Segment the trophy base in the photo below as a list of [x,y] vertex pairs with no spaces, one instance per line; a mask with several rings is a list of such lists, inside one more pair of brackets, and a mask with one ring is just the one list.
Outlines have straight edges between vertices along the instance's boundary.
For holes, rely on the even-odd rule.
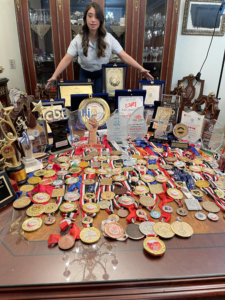
[[43,164],[39,161],[36,159],[32,157],[33,158],[23,158],[22,161],[25,167],[26,173],[34,172],[35,171],[43,168]]
[[27,180],[26,175],[25,167],[23,163],[22,163],[18,166],[7,166],[5,169],[9,178],[13,180],[18,184],[16,185],[21,185],[25,184]]
[[170,144],[170,139],[161,137],[157,137],[151,136],[150,137],[148,141],[155,143],[166,143]]
[[171,143],[171,147],[179,148],[184,149],[188,149],[189,145],[187,142],[172,141]]
[[61,149],[54,151],[49,150],[48,153],[51,155],[59,154],[67,151],[71,151],[75,149],[74,148],[70,146],[66,147],[63,147],[63,149]]

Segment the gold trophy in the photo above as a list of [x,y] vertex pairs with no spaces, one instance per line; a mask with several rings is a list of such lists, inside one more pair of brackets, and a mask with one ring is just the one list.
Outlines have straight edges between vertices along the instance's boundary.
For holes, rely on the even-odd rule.
[[[4,159],[11,159],[11,162],[5,169],[9,177],[10,178],[16,181],[18,185],[21,185],[26,183],[26,173],[25,168],[23,163],[17,161],[16,155],[15,153],[15,149],[12,145],[13,142],[17,140],[17,134],[14,126],[9,116],[10,112],[15,108],[12,106],[5,108],[3,107],[1,103],[0,104],[0,112],[4,110],[4,113],[5,119],[0,117],[0,130],[2,133],[3,139],[4,140],[0,141],[1,145],[3,145],[1,149],[1,153]],[[12,132],[7,132],[6,134],[6,127],[8,131],[10,128]]]

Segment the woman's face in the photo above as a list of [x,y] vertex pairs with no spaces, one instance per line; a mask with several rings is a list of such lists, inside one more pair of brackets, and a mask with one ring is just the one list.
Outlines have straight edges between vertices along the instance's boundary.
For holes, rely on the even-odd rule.
[[87,12],[86,21],[88,27],[90,31],[97,31],[100,25],[100,20],[96,17],[96,13],[94,7],[91,7],[89,11]]

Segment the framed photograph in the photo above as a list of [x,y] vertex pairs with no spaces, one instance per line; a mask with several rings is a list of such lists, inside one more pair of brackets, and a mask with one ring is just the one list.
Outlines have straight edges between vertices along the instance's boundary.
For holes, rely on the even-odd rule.
[[103,64],[102,67],[102,83],[103,93],[108,93],[110,99],[115,97],[115,90],[120,90],[125,89],[126,80],[127,72],[127,65],[125,64]]
[[91,82],[73,81],[62,81],[64,82],[58,81],[57,84],[57,90],[58,98],[64,98],[65,100],[65,105],[66,107],[70,107],[71,105],[71,95],[74,94],[92,94],[93,92],[93,87],[94,83],[90,81]]
[[6,174],[5,170],[1,170],[3,171],[0,171],[0,208],[2,208],[16,199],[16,194],[13,188],[9,178],[8,177],[7,172]]
[[214,36],[223,36],[225,31],[225,16],[218,13],[221,5],[221,0],[195,0],[197,1],[189,0],[185,0],[185,4],[182,29],[182,35],[195,35],[212,36],[215,26],[215,31]]
[[139,86],[139,90],[146,90],[146,94],[145,101],[144,105],[146,106],[153,107],[154,105],[154,101],[161,101],[162,97],[162,95],[164,92],[165,85],[165,81],[140,81],[138,82]]

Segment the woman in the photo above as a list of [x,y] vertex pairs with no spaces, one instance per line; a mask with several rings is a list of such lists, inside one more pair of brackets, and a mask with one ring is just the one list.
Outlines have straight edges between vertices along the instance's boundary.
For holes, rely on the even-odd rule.
[[56,81],[58,77],[74,58],[78,55],[78,61],[81,67],[80,70],[80,80],[85,81],[89,78],[94,81],[94,93],[102,93],[102,64],[107,64],[109,61],[112,53],[118,55],[123,62],[137,69],[145,76],[147,80],[152,80],[153,78],[149,73],[151,72],[146,70],[124,51],[119,43],[111,34],[106,31],[104,24],[104,14],[100,6],[96,2],[92,2],[87,5],[85,10],[83,19],[84,23],[81,34],[78,34],[71,42],[66,54],[59,64],[52,77],[48,81],[46,88],[47,90]]

